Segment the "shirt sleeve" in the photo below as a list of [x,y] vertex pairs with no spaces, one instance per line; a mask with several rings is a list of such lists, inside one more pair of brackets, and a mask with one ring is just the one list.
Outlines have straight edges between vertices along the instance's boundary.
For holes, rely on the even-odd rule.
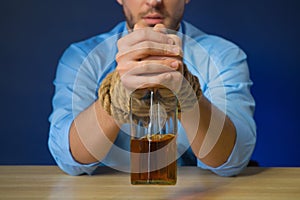
[[48,143],[49,149],[58,166],[66,173],[72,175],[77,175],[85,173],[91,174],[100,163],[94,163],[86,165],[78,163],[71,155],[69,143],[69,130],[73,120],[79,113],[93,103],[96,99],[96,91],[97,81],[95,77],[93,77],[93,70],[86,70],[85,63],[87,54],[80,48],[74,44],[65,51],[58,64],[56,77],[54,81],[55,91],[52,103],[53,105],[53,111],[49,118],[50,124],[49,138]]
[[[222,52],[218,57],[211,56],[211,62],[216,66],[210,69],[210,80],[204,93],[205,96],[216,106],[224,112],[232,121],[236,129],[236,138],[235,145],[231,154],[226,163],[218,167],[214,168],[206,165],[199,160],[197,161],[197,165],[205,169],[208,169],[221,176],[231,176],[239,174],[247,165],[254,149],[256,141],[256,125],[253,117],[255,105],[255,102],[251,94],[250,89],[252,82],[250,79],[248,67],[245,53],[237,47],[232,47]],[[219,95],[223,93],[225,95]]]

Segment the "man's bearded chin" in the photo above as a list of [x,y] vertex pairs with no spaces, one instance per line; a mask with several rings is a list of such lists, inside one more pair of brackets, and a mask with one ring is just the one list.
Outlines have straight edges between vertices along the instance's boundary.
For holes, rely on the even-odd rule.
[[127,16],[126,19],[127,25],[129,30],[133,30],[134,26],[134,24],[132,20],[127,19]]
[[132,15],[130,14],[126,15],[124,11],[124,14],[127,24],[129,30],[133,30],[135,25],[138,24],[142,25],[144,27],[153,27],[157,24],[150,24],[152,25],[147,24],[142,21],[142,16],[144,15],[139,16],[138,19],[140,20],[136,21],[134,20]]
[[147,24],[142,22],[142,20],[136,22],[133,20],[131,19],[133,18],[128,19],[130,18],[126,17],[126,21],[127,23],[128,29],[132,31],[133,30],[135,25],[138,24],[139,24],[143,27],[153,27],[156,25],[154,24],[149,25]]

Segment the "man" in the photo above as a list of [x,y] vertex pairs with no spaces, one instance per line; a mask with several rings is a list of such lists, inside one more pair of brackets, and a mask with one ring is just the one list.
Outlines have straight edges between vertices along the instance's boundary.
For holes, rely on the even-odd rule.
[[[246,55],[235,45],[218,37],[205,34],[186,22],[181,21],[185,6],[190,0],[116,0],[123,8],[127,23],[122,22],[109,32],[70,46],[63,55],[58,66],[56,78],[54,82],[56,89],[53,101],[53,112],[49,119],[51,123],[49,141],[50,150],[60,168],[67,173],[74,175],[85,173],[91,174],[98,165],[107,165],[126,171],[128,164],[128,146],[130,137],[126,120],[121,121],[114,112],[118,109],[128,114],[127,102],[128,94],[122,95],[115,92],[115,88],[123,88],[128,91],[138,88],[159,87],[163,85],[175,91],[179,98],[183,98],[181,108],[189,107],[186,112],[182,111],[181,123],[182,127],[178,134],[178,148],[181,152],[178,161],[179,165],[196,165],[205,169],[209,169],[222,176],[230,176],[238,174],[247,164],[254,148],[256,137],[255,123],[253,119],[254,101],[250,93],[251,82],[246,61]],[[195,101],[190,105],[186,106],[184,102],[190,101],[190,97],[181,94],[185,84],[181,80],[182,75],[193,91]]]

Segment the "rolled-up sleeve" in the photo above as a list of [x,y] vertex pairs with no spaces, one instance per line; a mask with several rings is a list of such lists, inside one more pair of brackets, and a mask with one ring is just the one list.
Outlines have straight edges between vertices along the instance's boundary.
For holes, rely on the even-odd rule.
[[[214,76],[211,77],[204,95],[208,97],[214,105],[215,105],[224,112],[230,118],[234,125],[236,130],[236,138],[235,145],[229,158],[226,163],[218,167],[214,168],[206,165],[199,160],[198,161],[198,166],[210,170],[219,175],[224,176],[231,176],[239,174],[247,165],[250,159],[254,149],[256,141],[256,125],[253,117],[255,105],[255,102],[251,94],[250,89],[252,82],[249,75],[249,71],[246,59],[247,58],[245,53],[237,47],[234,46],[224,51],[217,57],[212,56],[211,59],[219,73],[210,73]],[[226,95],[220,95],[221,91]]]
[[[91,174],[100,163],[94,163],[86,165],[78,163],[71,155],[69,143],[69,130],[72,123],[77,114],[82,110],[86,108],[95,101],[96,97],[95,90],[88,88],[89,85],[97,85],[91,82],[96,81],[88,78],[84,79],[86,87],[82,89],[86,92],[82,94],[76,94],[75,87],[75,83],[78,78],[78,72],[87,54],[77,46],[73,44],[65,51],[59,62],[57,69],[56,77],[54,81],[55,90],[55,94],[52,101],[53,107],[53,111],[49,118],[50,127],[48,143],[49,149],[58,166],[66,173],[72,175],[77,175],[85,173]],[[81,105],[74,107],[74,95],[83,95],[85,99],[82,101]]]

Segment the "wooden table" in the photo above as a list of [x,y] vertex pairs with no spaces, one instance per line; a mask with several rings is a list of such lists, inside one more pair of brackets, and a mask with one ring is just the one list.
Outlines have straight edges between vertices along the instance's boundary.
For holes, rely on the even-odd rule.
[[198,199],[227,199],[234,200],[253,199],[257,200],[268,199],[276,200],[277,199],[283,200],[300,199],[300,168],[257,168],[259,167],[247,168],[240,176],[227,178],[218,176],[208,171],[205,171],[195,167],[184,167],[178,168],[178,180],[175,186],[142,185],[134,186],[130,184],[130,174],[118,172],[105,168],[99,171],[97,175],[90,176],[86,175],[80,176],[70,176],[65,174],[55,166],[0,166],[0,199],[102,199],[156,199],[173,199],[177,200]]

